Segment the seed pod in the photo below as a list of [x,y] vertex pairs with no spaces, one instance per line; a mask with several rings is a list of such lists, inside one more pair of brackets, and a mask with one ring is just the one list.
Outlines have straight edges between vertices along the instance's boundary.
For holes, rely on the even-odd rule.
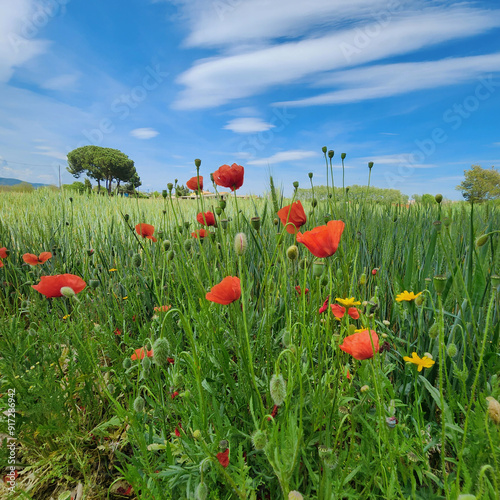
[[447,279],[445,276],[434,276],[433,279],[434,288],[435,288],[437,294],[440,295],[442,294],[445,288]]
[[140,267],[142,263],[142,259],[140,254],[138,253],[137,253],[133,255],[132,259],[132,263],[134,266],[134,267],[138,268]]
[[89,284],[90,288],[95,289],[99,286],[99,280],[94,279],[90,279],[92,280],[89,280]]
[[133,406],[134,410],[138,413],[139,413],[143,411],[145,407],[145,400],[140,396],[138,396],[134,401]]
[[164,240],[163,245],[165,251],[168,251],[170,249],[171,245],[171,244],[170,240]]
[[259,231],[261,223],[260,218],[261,217],[252,217],[251,220],[251,224],[253,228],[257,231]]
[[286,384],[281,374],[278,375],[274,374],[271,379],[270,384],[270,393],[274,403],[276,406],[280,406],[285,401],[286,395]]
[[165,368],[170,365],[169,357],[170,359],[171,350],[169,341],[165,338],[157,338],[153,345],[153,359],[156,365],[160,367]]
[[258,430],[253,433],[252,438],[252,443],[255,449],[258,451],[263,450],[267,443],[267,436],[265,432],[266,431]]

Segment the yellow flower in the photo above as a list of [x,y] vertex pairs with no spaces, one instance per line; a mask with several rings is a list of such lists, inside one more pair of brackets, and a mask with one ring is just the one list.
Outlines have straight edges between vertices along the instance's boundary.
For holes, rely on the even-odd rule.
[[69,318],[70,316],[70,314],[65,314],[67,315],[64,315],[62,319],[65,320]]
[[109,269],[109,272],[115,272],[118,270],[116,268],[113,268]]
[[419,373],[424,368],[428,368],[432,367],[435,363],[435,361],[431,359],[424,355],[421,359],[416,352],[413,352],[411,358],[407,356],[403,357],[403,359],[407,362],[409,362],[418,365],[418,369]]
[[418,297],[422,292],[415,294],[413,292],[409,292],[405,290],[405,291],[401,293],[396,296],[396,300],[397,302],[406,301],[410,302],[411,301]]
[[343,298],[336,298],[335,300],[341,304],[345,307],[348,308],[358,305],[362,304],[361,303],[360,301],[356,301],[354,297],[350,297],[352,298],[341,299]]

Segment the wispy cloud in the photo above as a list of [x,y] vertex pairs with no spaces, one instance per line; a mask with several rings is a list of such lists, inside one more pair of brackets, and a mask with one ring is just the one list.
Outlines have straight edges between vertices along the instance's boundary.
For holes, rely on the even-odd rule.
[[160,133],[152,128],[138,128],[131,131],[130,135],[138,139],[145,140],[150,139],[155,137]]
[[444,42],[478,34],[500,25],[500,17],[497,11],[487,11],[459,6],[453,8],[427,9],[420,13],[405,11],[393,16],[390,22],[382,28],[379,21],[373,21],[364,26],[365,32],[377,32],[377,36],[369,37],[363,47],[356,46],[356,38],[359,34],[359,26],[341,30],[322,36],[310,37],[259,48],[245,47],[238,53],[199,61],[177,79],[179,84],[186,86],[175,103],[177,108],[190,109],[216,107],[237,99],[261,93],[273,87],[302,82],[314,84],[316,76],[325,72],[372,62],[385,58],[409,53]]
[[340,104],[398,95],[420,90],[460,84],[474,80],[484,75],[500,72],[500,53],[486,55],[447,59],[432,61],[378,65],[362,68],[349,70],[324,76],[316,82],[315,86],[340,86],[345,88],[303,99],[276,103],[276,105],[299,106],[305,106],[329,104]]
[[275,125],[266,122],[261,119],[257,118],[250,117],[248,118],[237,118],[230,121],[222,128],[230,130],[236,133],[255,133],[265,131],[275,127]]
[[248,162],[249,165],[254,165],[258,166],[263,165],[269,165],[287,162],[302,160],[313,157],[319,157],[319,153],[315,151],[295,150],[286,151],[280,152],[266,158],[254,160]]

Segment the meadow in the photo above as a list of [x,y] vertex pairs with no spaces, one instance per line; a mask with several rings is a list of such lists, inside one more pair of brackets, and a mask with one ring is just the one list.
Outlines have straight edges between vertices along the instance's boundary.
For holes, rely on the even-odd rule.
[[[28,194],[3,193],[0,199],[0,247],[4,248],[0,271],[0,408],[5,417],[0,424],[1,498],[66,499],[134,498],[149,499],[500,499],[499,309],[500,261],[498,204],[440,203],[404,206],[360,201],[352,204],[346,195],[303,201],[304,217],[295,198],[284,200],[273,189],[261,199],[241,199],[180,201],[167,191],[161,199],[136,199],[38,190]],[[200,224],[196,214],[213,212],[215,225]],[[42,276],[75,275],[38,286]],[[283,222],[277,212],[294,203]],[[287,220],[301,226],[298,236]]]

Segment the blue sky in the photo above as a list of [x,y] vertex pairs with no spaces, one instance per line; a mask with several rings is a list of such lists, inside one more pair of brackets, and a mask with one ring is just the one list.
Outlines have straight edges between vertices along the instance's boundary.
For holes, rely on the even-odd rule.
[[137,0],[43,0],[0,0],[0,177],[12,177],[39,182],[57,183],[60,164],[65,184],[74,180],[66,171],[66,153],[87,143],[119,149],[134,160],[145,190],[161,190],[176,177],[181,184],[195,174],[194,158],[202,159],[201,174],[207,176],[221,165],[235,162],[245,167],[245,181],[240,193],[261,193],[267,190],[269,172],[288,195],[296,179],[302,187],[309,187],[308,172],[313,171],[315,184],[326,184],[322,145],[334,150],[335,183],[341,183],[340,153],[346,152],[345,184],[367,184],[369,160],[374,162],[372,185],[399,189],[408,195],[439,192],[451,199],[461,199],[455,188],[473,163],[488,167],[500,165],[500,6],[494,1],[465,2],[418,0]]

